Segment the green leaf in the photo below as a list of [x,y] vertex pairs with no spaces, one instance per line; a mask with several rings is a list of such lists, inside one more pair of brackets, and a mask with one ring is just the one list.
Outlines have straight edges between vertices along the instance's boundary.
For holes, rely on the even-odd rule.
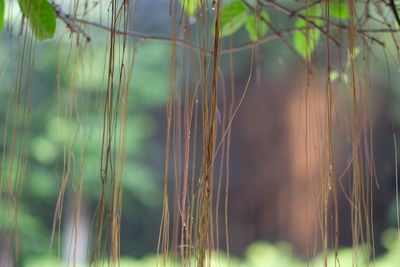
[[220,31],[221,37],[228,36],[236,32],[239,28],[245,24],[248,15],[248,11],[244,4],[240,0],[236,0],[231,2],[231,3],[224,7],[221,13],[221,27]]
[[295,23],[295,27],[298,28],[304,28],[308,27],[308,31],[305,29],[300,30],[296,31],[293,35],[294,45],[294,47],[307,61],[315,49],[320,38],[320,31],[317,29],[310,27],[310,26],[305,20],[301,19],[297,19]]
[[186,12],[189,17],[193,17],[194,16],[197,9],[199,5],[200,1],[198,0],[181,0],[184,11]]
[[252,15],[247,18],[246,27],[247,32],[248,30],[250,40],[255,41],[259,40],[258,39],[266,34],[269,28],[267,24],[264,21],[264,20],[269,22],[270,21],[270,17],[268,13],[264,11],[263,11],[258,15],[260,16]]
[[0,0],[0,31],[2,30],[4,18],[4,9],[5,5],[4,0]]
[[308,8],[302,12],[300,13],[303,15],[309,18],[309,20],[318,21],[320,21],[313,18],[314,17],[320,17],[322,14],[322,10],[320,5],[315,5],[313,6]]
[[308,22],[302,18],[298,18],[295,22],[294,26],[300,30],[295,31],[293,35],[294,47],[307,61],[315,49],[320,39],[320,31],[313,25],[309,22],[312,21],[316,25],[320,26],[324,23],[322,21],[317,19],[313,19],[313,17],[319,17],[321,14],[321,10],[320,6],[316,6],[307,10],[303,14],[309,18]]
[[329,15],[334,18],[339,19],[348,19],[349,17],[349,12],[346,0],[331,0],[329,3]]
[[37,39],[42,40],[52,38],[55,32],[56,26],[56,16],[54,11],[52,7],[47,0],[18,0],[19,5],[21,10],[23,14],[28,20],[31,28],[33,32]]
[[332,82],[339,78],[340,76],[340,72],[336,71],[331,71],[330,74],[330,81],[332,81]]

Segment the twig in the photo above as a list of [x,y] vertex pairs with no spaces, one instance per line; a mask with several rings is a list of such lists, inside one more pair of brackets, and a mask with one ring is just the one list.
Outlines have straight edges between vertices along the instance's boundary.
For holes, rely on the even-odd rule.
[[61,6],[53,1],[49,1],[53,8],[58,18],[60,18],[67,26],[71,31],[72,32],[74,32],[82,34],[87,41],[89,42],[91,41],[91,37],[78,25],[75,23],[76,19],[72,19],[70,15],[66,13],[62,10]]
[[[293,54],[294,55],[298,57],[303,63],[304,61],[304,60],[296,51],[286,39],[281,36],[281,33],[272,26],[271,23],[262,16],[260,16],[260,18],[270,29],[276,36],[276,37],[288,47]],[[246,0],[242,0],[242,1],[246,6],[248,8],[252,11],[254,11],[254,9]]]
[[[339,43],[332,36],[328,36],[328,35],[324,29],[318,25],[312,20],[308,20],[306,16],[303,15],[298,12],[297,11],[301,10],[301,8],[296,11],[293,11],[290,10],[274,1],[275,0],[266,0],[270,6],[272,6],[278,10],[287,14],[287,15],[294,16],[298,17],[307,21],[312,25],[322,32],[324,34],[329,37],[329,39],[339,46]],[[382,46],[385,46],[384,42],[380,41],[377,39],[371,36],[367,35],[365,30],[359,30],[355,29],[356,33],[365,38],[369,39],[374,42]],[[332,22],[330,23],[340,29],[346,29],[349,27],[345,25],[340,25]],[[307,9],[311,6],[318,5],[316,4],[321,4],[321,1],[317,1],[303,8]],[[261,6],[266,4],[262,3],[261,0],[257,0]],[[321,19],[323,18],[319,18],[317,19]]]
[[[212,56],[212,53],[196,45],[189,41],[181,39],[173,39],[169,37],[165,37],[159,36],[149,35],[141,32],[131,31],[115,30],[114,33],[120,35],[124,35],[142,40],[155,40],[167,42],[171,42],[173,41],[179,44],[183,45],[201,53],[203,53],[208,56]],[[99,23],[95,22],[89,21],[82,19],[75,18],[74,20],[80,23],[90,25],[110,32],[113,30],[109,27]]]
[[395,6],[394,0],[390,0],[389,3],[389,5],[395,17],[396,21],[397,21],[399,26],[400,26],[400,19],[399,15],[397,11],[396,4]]
[[[262,44],[272,40],[279,39],[279,36],[273,33],[265,36],[254,42],[247,43],[230,48],[222,49],[220,53],[221,55],[226,54],[239,52],[247,50],[253,48],[254,46]],[[303,30],[303,28],[290,28],[288,29],[282,30],[279,32],[280,36],[287,35],[288,35],[296,31]]]
[[[320,26],[312,20],[310,20],[305,16],[300,13],[298,14],[292,13],[294,12],[290,10],[284,6],[278,3],[273,0],[266,0],[267,2],[277,10],[282,12],[290,16],[293,16],[298,17],[306,21],[310,24],[316,28],[328,38],[335,44],[336,44],[339,48],[340,44],[336,39],[331,36]],[[260,5],[265,6],[265,2],[264,4],[261,0],[257,0],[257,1]]]
[[311,3],[308,4],[302,7],[297,9],[297,10],[292,11],[290,16],[292,17],[296,17],[297,16],[302,12],[305,10],[306,10],[317,5],[321,4],[324,0],[318,0],[318,1]]
[[[376,30],[378,29],[372,30],[354,29],[356,34],[360,35],[360,36],[370,40],[384,47],[386,46],[385,43],[367,34],[367,33],[371,32],[370,33],[376,32],[374,33],[378,33],[380,32]],[[339,29],[346,30],[348,29],[348,26],[334,23],[331,23],[331,24]],[[385,31],[381,31],[382,34]]]
[[[359,35],[364,38],[376,43],[381,46],[385,47],[385,43],[379,40],[374,37],[367,34],[368,33],[386,33],[391,32],[391,33],[399,31],[390,28],[388,29],[365,29],[355,28],[354,30],[357,35]],[[349,26],[344,24],[340,24],[332,21],[329,23],[338,29],[343,30],[348,30]],[[316,16],[312,16],[311,18],[323,21],[327,20],[325,18]]]

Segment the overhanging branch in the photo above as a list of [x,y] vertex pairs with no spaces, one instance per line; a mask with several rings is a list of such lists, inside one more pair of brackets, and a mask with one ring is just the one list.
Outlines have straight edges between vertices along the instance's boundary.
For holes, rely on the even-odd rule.
[[[110,27],[99,23],[83,19],[76,18],[65,12],[58,4],[51,0],[50,2],[58,18],[62,20],[71,31],[82,35],[88,42],[92,39],[90,35],[82,29],[82,28],[79,24],[89,25],[110,32],[114,32],[115,34],[122,35],[141,40],[150,40],[168,42],[174,42],[181,45],[208,56],[212,57],[212,51],[209,51],[187,40],[175,38],[151,35],[140,32],[134,31],[114,30]],[[257,41],[247,43],[234,47],[222,49],[221,48],[220,55],[239,52],[251,49],[258,45],[263,44],[269,41],[279,39],[291,48],[292,48],[284,37],[296,31],[303,30],[305,28],[289,28],[281,30],[277,30],[271,27],[269,28],[274,29],[272,33],[261,38]],[[369,33],[375,34],[378,33],[399,32],[400,30],[392,29],[363,29],[355,29],[357,34],[361,37],[371,41],[379,45],[384,46],[385,44],[374,37],[369,35]],[[289,10],[283,9],[279,6],[280,10],[284,12],[289,16],[300,16],[297,12],[293,12]],[[333,23],[334,26],[342,30],[348,29],[348,25]],[[273,1],[267,1],[271,4],[277,4]],[[331,35],[327,38],[333,38]]]

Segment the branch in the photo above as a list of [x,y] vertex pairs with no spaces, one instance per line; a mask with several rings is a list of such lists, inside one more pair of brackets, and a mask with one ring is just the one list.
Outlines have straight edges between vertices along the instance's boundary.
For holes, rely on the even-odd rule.
[[[119,35],[123,35],[141,40],[153,40],[167,42],[175,42],[212,58],[212,51],[209,51],[189,41],[181,39],[150,35],[140,32],[132,31],[114,30],[111,28],[102,24],[82,19],[75,18],[63,11],[59,5],[51,1],[51,3],[57,15],[67,26],[72,32],[76,32],[82,34],[88,42],[91,38],[77,23],[88,25],[111,32]],[[273,33],[267,35],[254,42],[247,43],[234,47],[222,49],[220,52],[221,55],[244,51],[272,40],[278,39],[284,42],[289,48],[292,51],[298,56],[297,52],[295,52],[293,48],[283,36],[289,35],[296,31],[302,30],[305,28],[289,28],[282,30],[277,30],[272,27],[269,22],[265,20],[264,22],[269,24],[270,28]],[[368,35],[368,33],[387,33],[400,32],[400,30],[390,29],[355,29],[357,34],[363,37],[371,40],[385,47],[385,44],[372,36]],[[348,25],[333,23],[333,25],[339,29],[345,30],[348,29]],[[300,9],[293,11],[295,15]],[[242,1],[247,5],[249,4],[244,0]],[[252,9],[254,7],[247,6]]]
[[[305,20],[309,23],[315,27],[332,41],[339,46],[341,45],[333,38],[334,37],[328,35],[328,34],[323,28],[318,25],[312,20],[307,19],[307,17],[299,13],[302,11],[307,9],[311,7],[322,3],[322,1],[318,1],[313,3],[309,5],[294,11],[292,11],[285,7],[279,4],[273,0],[264,0],[268,2],[269,6],[270,6],[292,17],[298,17]],[[374,42],[382,46],[385,46],[384,42],[380,41],[377,39],[373,37],[366,34],[367,32],[363,30],[361,30],[355,29],[356,33],[361,36]],[[348,25],[340,25],[333,22],[329,22],[333,25],[340,29],[348,29]],[[262,0],[257,0],[258,3],[263,6],[266,6],[266,4],[262,2],[260,1]],[[316,18],[319,19],[324,20],[326,19],[320,18]]]
[[302,12],[308,9],[317,5],[321,4],[324,0],[320,0],[313,2],[306,5],[302,7],[297,9],[297,10],[292,11],[290,16],[292,17],[296,17],[297,16]]
[[391,9],[393,14],[394,14],[395,17],[397,22],[398,22],[399,27],[400,25],[400,18],[396,8],[396,6],[394,2],[394,0],[390,0],[389,3]]
[[[208,51],[196,45],[189,41],[180,39],[174,39],[169,37],[155,36],[145,34],[140,32],[130,31],[127,32],[119,30],[115,30],[115,34],[124,35],[141,40],[153,40],[158,41],[171,42],[175,41],[177,43],[187,47],[211,57],[213,56],[211,51]],[[247,50],[252,48],[256,46],[267,42],[273,40],[282,38],[282,35],[288,35],[296,31],[303,30],[303,28],[291,28],[282,30],[277,34],[273,33],[265,36],[259,39],[258,41],[246,43],[235,47],[222,49],[220,51],[220,55],[239,52]],[[80,23],[90,25],[108,31],[112,31],[111,28],[99,23],[85,20],[81,19],[74,19]]]
[[[366,29],[354,28],[355,33],[360,36],[371,41],[376,43],[381,46],[385,47],[385,43],[379,40],[374,37],[367,34],[368,33],[379,33],[396,32],[399,30],[390,29],[392,28],[386,29],[369,29],[371,30]],[[335,27],[340,30],[349,30],[349,26],[345,24],[340,24],[332,21],[328,22]],[[324,21],[326,20],[325,18],[316,16],[312,16],[313,19]]]
[[[196,45],[189,41],[180,39],[175,39],[168,37],[156,36],[134,31],[128,31],[116,30],[115,33],[120,35],[124,35],[141,40],[153,40],[157,41],[170,42],[174,41],[179,44],[192,49],[200,53],[202,53],[208,56],[212,56],[212,53],[209,51]],[[283,36],[291,34],[296,31],[304,30],[304,28],[287,28],[278,32],[278,34],[274,33],[269,34],[259,39],[258,41],[246,43],[235,47],[223,49],[220,51],[220,55],[239,52],[250,49],[257,45],[263,44],[269,41],[283,38]],[[384,46],[384,43],[371,36],[367,35],[367,33],[381,33],[400,32],[400,30],[382,29],[356,29],[356,31],[359,35],[372,40]],[[112,31],[111,28],[96,22],[89,21],[81,19],[74,19],[80,23],[90,25],[108,31]],[[339,29],[348,29],[348,25],[334,24]]]
[[[379,40],[374,37],[367,34],[368,33],[383,33],[385,32],[384,29],[373,29],[369,30],[359,29],[354,29],[356,34],[360,35],[360,36],[370,40],[384,47],[386,46],[385,43]],[[330,23],[339,29],[346,30],[347,30],[350,28],[346,25],[338,24],[334,23]]]
[[[290,16],[298,17],[306,21],[310,24],[316,28],[322,33],[330,40],[338,46],[340,46],[339,42],[334,38],[327,33],[322,27],[318,25],[312,20],[310,20],[305,16],[300,13],[296,13],[296,11],[292,11],[278,3],[273,0],[266,0],[269,4],[277,10],[282,12]],[[261,0],[257,0],[257,1],[261,6],[265,6],[265,3],[261,2]]]
[[212,56],[212,53],[196,45],[189,41],[181,39],[175,39],[168,37],[157,36],[149,35],[144,33],[133,31],[114,30],[111,28],[102,24],[95,22],[89,21],[82,19],[75,18],[75,22],[76,21],[80,23],[90,25],[98,28],[103,29],[109,32],[113,32],[116,34],[120,35],[124,35],[141,40],[155,40],[167,42],[171,42],[173,41],[177,43],[195,50],[196,51],[204,54],[208,56]]
[[75,23],[75,19],[72,19],[71,16],[63,11],[60,5],[59,5],[53,1],[49,1],[53,8],[58,18],[60,18],[67,26],[71,31],[72,32],[76,32],[82,34],[87,41],[89,42],[91,41],[91,37],[78,25]]
[[196,51],[204,54],[208,56],[212,56],[211,52],[209,52],[202,48],[188,41],[180,39],[174,39],[167,37],[154,36],[145,34],[140,32],[129,31],[115,30],[110,27],[104,25],[96,22],[88,21],[83,19],[75,18],[62,10],[61,6],[54,2],[55,1],[50,1],[50,5],[51,4],[58,18],[62,20],[72,32],[76,32],[83,35],[87,41],[91,41],[91,38],[76,22],[83,24],[90,25],[98,28],[103,29],[109,32],[114,32],[115,34],[129,36],[141,40],[155,40],[169,42],[175,41],[177,43],[188,47]]
[[[262,16],[260,16],[260,19],[267,25],[280,41],[284,43],[290,50],[293,54],[294,55],[298,57],[303,63],[304,61],[304,60],[291,45],[288,41],[281,36],[281,33],[272,26],[271,23]],[[246,0],[242,0],[242,1],[246,6],[248,8],[253,11],[254,11],[254,9]]]
[[284,35],[288,35],[294,32],[299,30],[303,30],[303,28],[288,28],[290,29],[286,29],[279,32],[279,36],[274,33],[265,36],[254,42],[247,43],[230,48],[222,49],[220,52],[221,55],[226,54],[239,52],[247,50],[252,48],[255,46],[260,45],[267,42],[272,40],[279,39]]

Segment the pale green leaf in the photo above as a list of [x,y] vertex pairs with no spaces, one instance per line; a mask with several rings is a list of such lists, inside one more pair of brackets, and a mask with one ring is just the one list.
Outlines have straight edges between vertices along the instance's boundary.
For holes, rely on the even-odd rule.
[[0,31],[2,30],[4,18],[4,11],[5,7],[4,9],[5,5],[4,0],[0,0]]
[[250,40],[255,41],[259,40],[258,39],[266,34],[269,28],[265,21],[270,21],[270,17],[268,13],[264,11],[262,11],[259,15],[259,16],[254,15],[248,16],[246,23],[246,30],[248,31]]
[[330,81],[332,81],[332,82],[339,78],[340,76],[340,72],[336,71],[331,71],[330,74]]
[[[302,19],[297,19],[295,23],[295,27],[298,28],[303,28],[300,30],[296,31],[293,35],[294,47],[303,57],[304,58],[308,60],[315,49],[320,38],[320,32],[319,30],[312,27],[306,21]],[[304,29],[307,28],[308,30]]]
[[329,15],[334,18],[339,19],[348,19],[349,17],[349,12],[347,2],[346,0],[333,0],[329,1]]
[[354,47],[353,49],[352,58],[354,59],[360,54],[361,50],[359,47]]
[[18,0],[19,5],[21,10],[23,14],[28,20],[31,28],[33,32],[37,39],[42,40],[52,38],[55,32],[56,26],[56,16],[54,10],[47,0]]
[[220,33],[221,37],[228,36],[234,33],[241,27],[245,24],[247,19],[248,13],[248,11],[244,4],[239,0],[235,0],[230,3],[222,9],[221,16],[221,26]]
[[318,20],[312,18],[315,17],[320,17],[322,14],[322,10],[320,5],[313,5],[313,6],[303,11],[301,14],[307,17],[309,17],[309,20],[313,20],[318,21]]
[[315,27],[315,25],[320,26],[324,23],[320,20],[314,18],[321,16],[321,10],[320,6],[316,6],[306,10],[303,14],[307,17],[309,21],[299,18],[295,21],[295,28],[301,29],[294,32],[293,37],[294,47],[307,61],[315,49],[320,39],[320,30]]
[[200,1],[198,0],[181,0],[184,11],[186,12],[189,17],[193,17],[195,14],[195,13],[198,8]]
[[330,81],[333,82],[338,79],[341,80],[342,80],[346,83],[348,83],[348,78],[347,74],[337,71],[331,71],[330,74]]

